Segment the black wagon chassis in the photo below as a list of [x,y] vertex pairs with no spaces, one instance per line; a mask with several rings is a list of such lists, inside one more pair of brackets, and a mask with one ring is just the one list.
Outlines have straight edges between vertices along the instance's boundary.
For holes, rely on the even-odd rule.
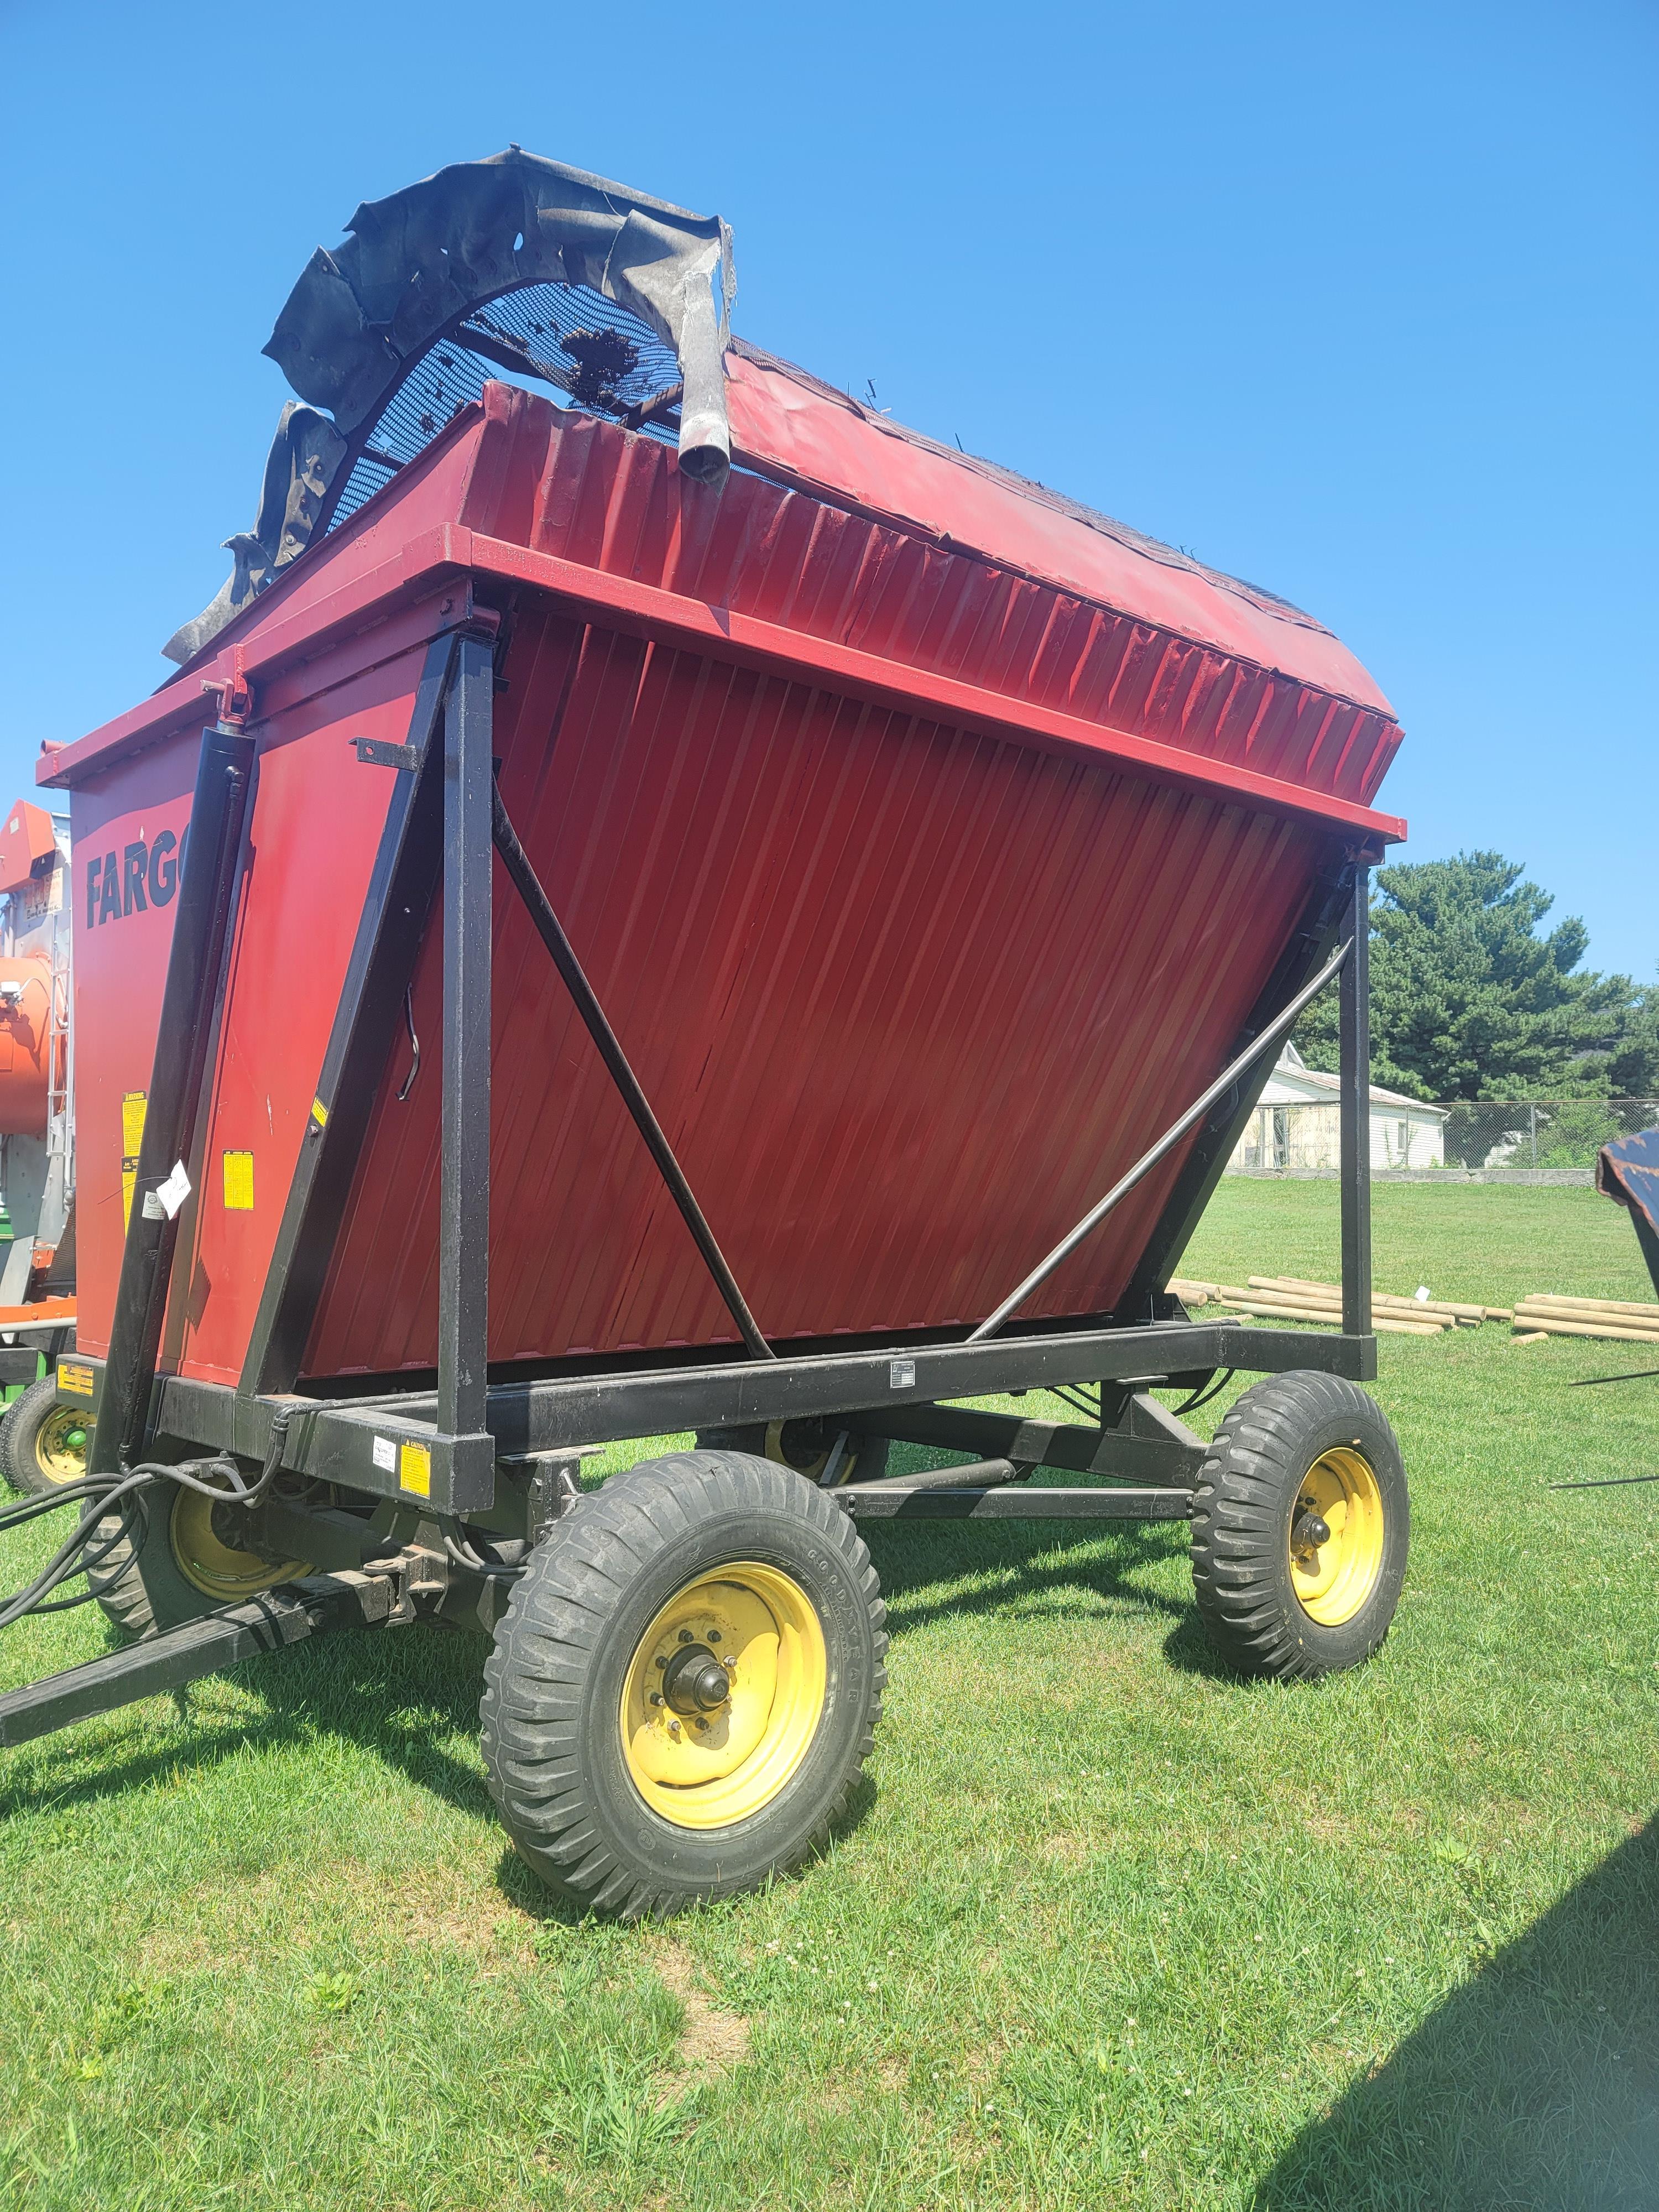
[[[1159,1385],[1200,1387],[1218,1370],[1315,1370],[1364,1382],[1376,1371],[1370,1316],[1367,906],[1370,849],[1352,849],[1332,864],[1269,979],[1222,1076],[972,1336],[778,1348],[766,1342],[507,817],[492,774],[491,720],[498,616],[458,591],[452,625],[430,647],[405,744],[360,742],[361,755],[400,772],[319,1085],[319,1108],[295,1171],[243,1376],[235,1388],[157,1372],[174,1237],[142,1199],[177,1159],[191,1160],[241,867],[250,777],[246,698],[230,700],[204,738],[198,804],[221,824],[217,838],[192,841],[189,896],[179,899],[139,1180],[106,1361],[82,1356],[59,1364],[60,1398],[96,1416],[91,1471],[111,1474],[149,1455],[228,1452],[275,1469],[461,1520],[495,1514],[500,1468],[628,1437],[809,1421],[830,1437],[878,1435],[966,1449],[989,1474],[954,1486],[844,1484],[837,1493],[852,1511],[1170,1517],[1183,1513],[1200,1443],[1147,1394]],[[559,1363],[544,1372],[490,1375],[486,1363],[492,846],[556,964],[737,1326],[744,1346],[729,1356]],[[440,1304],[437,1371],[429,1383],[322,1398],[298,1388],[299,1370],[385,1060],[428,915],[441,902],[443,944]],[[1340,1190],[1344,1328],[1331,1336],[1189,1317],[1164,1288],[1254,1106],[1279,1043],[1315,990],[1340,970]],[[1119,1310],[1073,1324],[1021,1323],[1015,1307],[1128,1189],[1190,1133],[1190,1147]],[[1081,1383],[1101,1389],[1100,1426],[1010,1422],[945,1401]],[[1023,1479],[1042,1465],[1100,1478],[1097,1486],[1047,1492]],[[1006,1466],[1022,1479],[988,1509],[981,1492],[1004,1487]]]

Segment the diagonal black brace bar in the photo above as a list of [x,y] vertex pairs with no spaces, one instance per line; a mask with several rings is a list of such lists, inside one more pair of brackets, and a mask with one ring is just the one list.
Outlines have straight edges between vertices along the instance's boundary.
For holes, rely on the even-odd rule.
[[966,1340],[971,1345],[994,1336],[1025,1300],[1085,1241],[1115,1207],[1175,1146],[1213,1103],[1261,1061],[1293,1025],[1296,1019],[1348,959],[1352,940],[1345,940],[1333,957],[1245,1049],[1001,1304]]
[[714,1279],[750,1353],[757,1359],[776,1358],[755,1321],[668,1141],[515,832],[496,784],[493,795],[493,836],[495,846]]

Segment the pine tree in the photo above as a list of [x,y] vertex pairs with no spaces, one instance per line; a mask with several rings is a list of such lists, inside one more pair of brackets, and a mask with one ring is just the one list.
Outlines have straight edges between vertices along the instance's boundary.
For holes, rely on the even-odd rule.
[[[1654,992],[1638,992],[1628,977],[1581,970],[1589,936],[1582,920],[1569,918],[1540,934],[1554,899],[1498,854],[1478,851],[1449,860],[1384,867],[1377,872],[1372,909],[1371,976],[1374,1080],[1410,1095],[1443,1100],[1650,1095],[1659,1077],[1659,1009]],[[1296,1041],[1310,1066],[1331,1070],[1337,1066],[1335,991],[1332,988],[1299,1027]]]

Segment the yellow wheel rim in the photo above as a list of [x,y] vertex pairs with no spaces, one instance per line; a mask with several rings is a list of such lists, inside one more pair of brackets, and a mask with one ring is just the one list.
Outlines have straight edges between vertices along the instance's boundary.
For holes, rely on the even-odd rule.
[[[821,1482],[830,1460],[834,1443],[809,1461],[797,1462],[786,1455],[782,1438],[787,1422],[781,1419],[769,1424],[765,1434],[764,1456],[771,1462],[791,1468],[815,1484]],[[861,1439],[850,1436],[838,1469],[838,1483],[850,1480],[854,1474]]]
[[52,1482],[63,1483],[79,1480],[86,1472],[87,1431],[85,1415],[72,1407],[60,1407],[48,1414],[37,1431],[34,1447],[36,1462],[42,1474]]
[[212,1527],[212,1501],[199,1492],[179,1488],[171,1514],[169,1529],[173,1554],[181,1573],[194,1588],[216,1601],[230,1601],[311,1571],[307,1563],[291,1560],[276,1567],[256,1553],[228,1547],[218,1539]]
[[[1370,1464],[1355,1449],[1338,1447],[1322,1455],[1308,1470],[1297,1489],[1289,1534],[1292,1588],[1304,1612],[1321,1626],[1337,1626],[1355,1617],[1370,1595],[1381,1572],[1384,1540],[1384,1510],[1380,1486]],[[1322,1543],[1311,1540],[1308,1522],[1324,1522],[1329,1536]]]
[[[700,1831],[728,1826],[754,1814],[776,1796],[799,1767],[817,1732],[826,1704],[827,1656],[822,1626],[810,1598],[788,1575],[762,1563],[738,1561],[686,1584],[656,1615],[636,1647],[623,1686],[620,1713],[621,1741],[629,1777],[647,1805],[675,1826]],[[715,1705],[700,1705],[685,1684],[715,1680],[711,1668],[726,1675],[727,1693]]]

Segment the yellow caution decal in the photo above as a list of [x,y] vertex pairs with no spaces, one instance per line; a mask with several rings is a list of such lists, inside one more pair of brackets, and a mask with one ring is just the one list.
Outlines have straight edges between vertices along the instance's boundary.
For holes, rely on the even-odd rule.
[[222,1153],[224,1204],[227,1210],[252,1210],[254,1206],[253,1156],[251,1151],[227,1151]]
[[94,1395],[94,1379],[93,1368],[81,1363],[60,1360],[57,1369],[57,1382],[59,1392],[89,1397]]
[[125,1094],[122,1100],[122,1188],[124,1230],[130,1222],[146,1113],[147,1094],[141,1091]]
[[122,1102],[122,1154],[136,1158],[141,1148],[147,1107],[147,1094],[141,1091],[125,1094]]
[[320,1097],[313,1097],[311,1111],[311,1119],[319,1129],[325,1127],[329,1115],[329,1109]]
[[421,1443],[406,1441],[401,1444],[399,1471],[399,1488],[428,1498],[431,1493],[431,1454],[428,1447]]

